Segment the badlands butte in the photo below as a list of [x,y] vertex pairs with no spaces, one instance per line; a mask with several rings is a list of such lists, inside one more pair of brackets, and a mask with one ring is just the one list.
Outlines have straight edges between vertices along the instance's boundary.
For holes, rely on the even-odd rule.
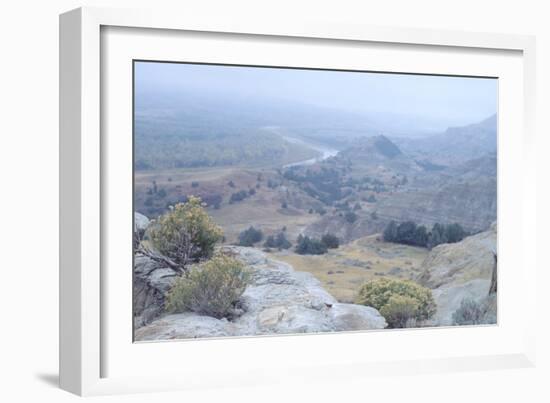
[[[497,259],[497,196],[496,115],[483,121],[427,137],[407,138],[369,133],[344,140],[336,136],[312,137],[299,130],[275,126],[262,126],[254,132],[254,143],[250,145],[251,137],[233,138],[218,155],[213,144],[186,142],[189,155],[202,156],[190,166],[163,157],[162,164],[155,165],[158,145],[140,148],[139,129],[136,137],[135,224],[145,237],[158,218],[177,203],[185,202],[192,196],[200,197],[207,214],[223,229],[224,238],[215,248],[240,260],[253,275],[238,303],[239,314],[232,318],[215,318],[192,312],[169,313],[165,310],[166,296],[178,275],[169,267],[137,252],[134,267],[134,306],[135,340],[142,340],[380,329],[388,326],[386,319],[374,308],[356,303],[360,287],[368,281],[384,278],[409,281],[430,289],[436,305],[435,314],[421,326],[456,325],[453,315],[465,300],[484,306],[484,323],[496,323]],[[383,234],[392,221],[397,224],[411,222],[430,231],[434,225],[458,224],[464,232],[459,241],[426,245],[388,241]],[[322,254],[299,253],[296,247],[304,237],[319,239],[329,233],[338,239],[338,247],[325,250]],[[243,233],[251,227],[261,233],[261,240],[243,244]],[[274,247],[265,241],[282,233],[291,247]]]

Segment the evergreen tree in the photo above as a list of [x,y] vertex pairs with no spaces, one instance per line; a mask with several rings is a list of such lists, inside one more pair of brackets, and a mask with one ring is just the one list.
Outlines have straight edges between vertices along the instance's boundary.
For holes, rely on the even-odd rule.
[[443,243],[447,243],[448,241],[446,233],[446,229],[444,225],[439,223],[435,223],[432,228],[428,241],[428,246],[430,249],[438,245]]
[[327,248],[325,244],[323,244],[320,240],[306,236],[301,236],[301,234],[298,238],[298,243],[295,249],[295,252],[302,255],[307,254],[318,255],[323,254],[327,252]]
[[397,230],[397,242],[411,245],[415,245],[416,228],[416,224],[411,221],[407,221],[398,225]]
[[421,226],[417,226],[415,236],[415,243],[417,246],[421,246],[425,247],[427,244],[429,235],[426,227],[422,225]]
[[321,241],[327,248],[331,249],[335,249],[339,247],[339,239],[334,234],[328,233],[324,235],[323,235],[321,239]]
[[446,233],[447,239],[449,243],[453,243],[461,241],[467,234],[465,230],[457,223],[453,223],[455,224],[450,224],[446,226]]
[[351,211],[348,211],[344,216],[345,220],[349,223],[351,224],[355,222],[358,218],[357,214]]
[[239,245],[242,246],[252,246],[256,243],[261,241],[263,237],[263,234],[261,230],[256,229],[252,226],[251,226],[246,230],[244,231],[239,234]]
[[383,237],[386,242],[395,242],[397,239],[397,226],[396,222],[392,220],[386,227],[383,233]]
[[275,240],[276,244],[279,249],[288,249],[293,245],[287,239],[284,233],[282,232],[281,232],[276,236]]
[[264,242],[264,247],[272,248],[276,248],[280,250],[284,249],[288,249],[292,246],[291,244],[287,239],[284,233],[280,232],[275,236],[271,235],[267,237],[265,243]]
[[273,235],[269,235],[266,239],[266,240],[263,245],[264,247],[269,248],[275,248],[276,246],[276,244],[275,239]]

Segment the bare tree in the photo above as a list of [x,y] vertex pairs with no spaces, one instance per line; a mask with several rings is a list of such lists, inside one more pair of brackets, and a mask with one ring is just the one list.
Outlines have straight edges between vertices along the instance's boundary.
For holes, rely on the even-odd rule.
[[[134,228],[133,240],[134,248],[134,254],[140,254],[149,258],[154,261],[167,266],[174,270],[179,274],[186,274],[187,270],[184,264],[178,264],[173,260],[152,250],[143,243],[143,234],[136,228]],[[160,268],[160,266],[155,266],[147,275]]]

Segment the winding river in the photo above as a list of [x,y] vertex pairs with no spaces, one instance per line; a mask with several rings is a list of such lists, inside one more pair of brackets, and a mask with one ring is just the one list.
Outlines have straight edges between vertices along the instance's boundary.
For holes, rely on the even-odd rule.
[[291,163],[284,165],[283,168],[287,168],[297,166],[304,166],[311,165],[315,163],[329,158],[337,155],[339,151],[333,148],[328,147],[328,146],[311,143],[297,138],[286,136],[282,136],[286,141],[292,144],[298,144],[303,145],[316,151],[321,154],[317,157]]
[[278,126],[264,126],[263,129],[280,135],[283,139],[289,143],[293,144],[297,144],[305,146],[318,152],[320,155],[316,157],[298,161],[283,165],[283,168],[286,168],[298,166],[304,166],[311,165],[337,155],[339,151],[336,149],[329,146],[324,145],[307,141],[303,139],[290,136],[283,134]]

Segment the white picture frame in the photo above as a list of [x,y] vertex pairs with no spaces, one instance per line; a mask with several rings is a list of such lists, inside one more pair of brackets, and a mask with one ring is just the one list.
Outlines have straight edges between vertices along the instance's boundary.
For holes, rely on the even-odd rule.
[[[83,7],[60,16],[60,383],[62,388],[80,395],[88,395],[181,389],[279,382],[309,379],[319,380],[363,376],[378,374],[396,375],[429,372],[527,367],[535,364],[534,323],[528,312],[534,313],[536,266],[533,242],[524,241],[524,233],[535,233],[536,215],[534,203],[535,183],[534,143],[535,41],[529,36],[357,26],[315,22],[296,24],[278,21],[216,20],[140,10],[121,10]],[[178,33],[192,32],[194,37],[216,32],[217,40],[224,41],[223,36],[245,36],[254,40],[317,42],[336,49],[347,44],[410,47],[445,52],[464,51],[479,55],[502,52],[514,53],[509,72],[511,86],[520,99],[501,106],[506,111],[521,104],[519,115],[504,121],[502,128],[507,140],[499,145],[499,177],[510,175],[510,182],[521,187],[521,192],[512,193],[513,200],[501,208],[499,195],[499,248],[514,243],[514,250],[499,256],[499,264],[513,263],[521,267],[521,281],[508,281],[499,299],[499,309],[506,309],[509,293],[523,296],[520,306],[526,319],[514,324],[507,320],[495,327],[480,328],[416,330],[343,334],[251,338],[163,343],[128,344],[128,337],[116,338],[126,328],[116,329],[116,311],[124,311],[124,302],[114,302],[105,280],[116,281],[108,271],[109,249],[104,232],[110,222],[106,216],[113,188],[109,183],[109,153],[127,143],[116,144],[104,135],[111,130],[105,98],[116,111],[127,110],[112,99],[124,98],[125,89],[103,79],[107,42],[102,33],[109,31],[110,27],[125,31],[122,36],[133,35],[132,30],[147,29],[143,35],[156,34],[143,42],[143,47],[156,47],[161,57],[178,39]],[[418,355],[400,356],[399,348],[393,356],[378,356],[371,350],[369,358],[357,354],[341,360],[335,355],[316,360],[312,348],[362,342],[385,343],[382,338],[420,346]],[[446,352],[442,349],[427,355],[421,344],[452,342],[463,340],[464,348]],[[140,362],[161,363],[165,370],[156,375],[135,368],[132,357],[140,354]],[[448,73],[460,74],[462,68],[481,73],[492,67],[475,67],[475,55],[471,62],[455,65]],[[119,38],[108,42],[123,63],[133,55],[124,53],[120,41],[132,39]],[[394,66],[399,71],[422,72],[426,65]],[[230,367],[221,365],[212,370],[216,357],[224,356],[235,364]],[[500,239],[501,221],[506,232],[515,234],[504,240]],[[185,351],[187,361],[169,360]],[[279,359],[282,351],[301,351]],[[250,56],[265,64],[261,52]],[[129,362],[112,370],[111,362]],[[436,63],[434,55],[426,57],[425,63]],[[451,69],[442,62],[436,69]],[[517,173],[505,169],[512,163]],[[484,340],[475,348],[476,340]]]

